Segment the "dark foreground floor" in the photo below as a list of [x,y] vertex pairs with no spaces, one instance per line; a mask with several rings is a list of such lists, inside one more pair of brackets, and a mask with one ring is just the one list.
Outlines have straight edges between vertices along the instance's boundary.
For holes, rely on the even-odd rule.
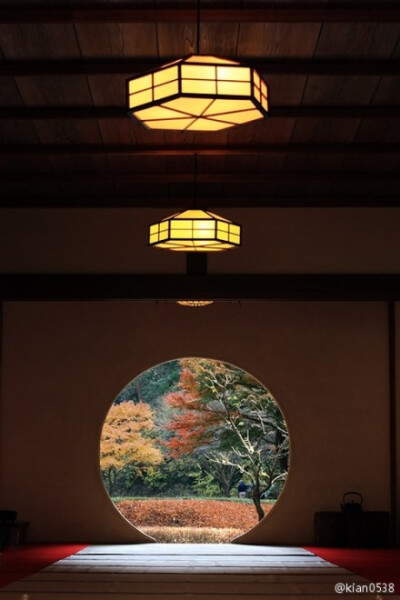
[[[165,600],[257,600],[277,598],[284,600],[295,599],[338,598],[334,584],[366,586],[373,569],[382,581],[389,582],[391,576],[399,582],[399,551],[377,550],[361,550],[357,551],[293,547],[198,544],[154,544],[87,546],[66,544],[62,545],[39,545],[18,549],[7,549],[2,553],[0,567],[0,600]],[[357,598],[379,598],[379,593],[354,593]],[[397,592],[387,598],[400,598]],[[351,572],[356,565],[359,575]]]

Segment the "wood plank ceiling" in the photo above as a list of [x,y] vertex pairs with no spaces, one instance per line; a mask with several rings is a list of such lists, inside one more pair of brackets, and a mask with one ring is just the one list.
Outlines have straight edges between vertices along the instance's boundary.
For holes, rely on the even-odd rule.
[[333,0],[302,5],[295,2],[201,1],[200,51],[254,63],[269,81],[271,97],[271,119],[216,133],[188,133],[148,131],[125,114],[125,79],[168,60],[191,54],[196,48],[196,1],[85,2],[32,0],[20,6],[0,0],[0,207],[179,207],[190,206],[193,199],[194,154],[198,154],[200,200],[209,207],[236,206],[400,206],[400,8],[395,3],[349,1],[342,5]]

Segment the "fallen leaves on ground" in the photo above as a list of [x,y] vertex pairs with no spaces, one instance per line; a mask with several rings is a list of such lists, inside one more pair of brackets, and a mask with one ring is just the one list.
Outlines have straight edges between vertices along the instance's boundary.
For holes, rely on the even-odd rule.
[[[259,521],[253,504],[237,501],[202,500],[192,499],[150,499],[148,500],[125,500],[115,503],[118,509],[126,519],[136,526],[153,526],[209,528],[211,527],[224,529],[233,527],[242,530],[247,530],[255,526]],[[271,505],[264,503],[263,507],[266,513],[270,510]]]
[[140,530],[144,533],[156,539],[157,542],[162,543],[228,543],[246,531],[234,528],[207,528],[181,527],[141,526]]

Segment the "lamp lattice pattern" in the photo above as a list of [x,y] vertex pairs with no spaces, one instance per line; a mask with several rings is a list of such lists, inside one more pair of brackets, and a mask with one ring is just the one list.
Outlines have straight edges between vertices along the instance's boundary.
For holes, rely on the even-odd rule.
[[201,251],[206,252],[221,251],[241,245],[241,226],[210,212],[196,209],[197,210],[187,210],[168,217],[157,223],[150,225],[149,232],[149,244],[155,246],[172,250],[189,252],[194,251]]
[[211,56],[193,55],[176,61],[144,75],[128,80],[128,102],[129,112],[150,129],[167,129],[197,131],[214,131],[242,124],[268,116],[268,86],[255,69],[237,62]]

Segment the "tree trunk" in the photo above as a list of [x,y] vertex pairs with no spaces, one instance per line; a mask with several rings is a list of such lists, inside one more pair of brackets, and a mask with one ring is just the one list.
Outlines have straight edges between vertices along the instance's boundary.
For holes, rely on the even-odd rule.
[[231,484],[231,480],[227,481],[226,479],[222,479],[222,481],[220,481],[220,484],[221,492],[224,497],[229,498],[230,496]]
[[[279,462],[279,466],[281,471],[287,471],[288,467],[288,455],[286,452],[284,455],[280,457]],[[278,449],[283,442],[283,437],[280,431],[276,429],[275,440],[275,448]]]
[[260,498],[261,494],[259,484],[259,482],[256,482],[254,486],[253,485],[252,496],[253,502],[255,506],[257,513],[259,521],[260,521],[264,518],[265,514],[261,504],[261,500]]
[[108,488],[108,492],[111,498],[114,492],[114,488],[116,479],[116,475],[115,471],[112,467],[108,469],[104,472]]
[[104,473],[104,478],[106,482],[106,486],[108,489],[108,493],[111,497],[112,493],[112,487],[110,479],[109,474],[106,470]]

